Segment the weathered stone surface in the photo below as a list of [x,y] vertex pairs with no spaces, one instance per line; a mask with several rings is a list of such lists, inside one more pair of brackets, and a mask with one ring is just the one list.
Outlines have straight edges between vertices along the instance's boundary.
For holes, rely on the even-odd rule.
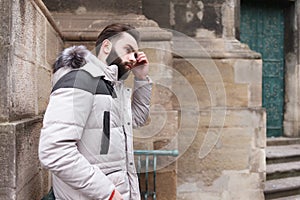
[[12,69],[10,69],[13,76],[9,77],[11,78],[11,114],[14,120],[21,119],[21,117],[30,115],[32,116],[36,114],[37,106],[37,97],[36,88],[37,84],[36,79],[37,73],[36,66],[32,62],[28,62],[26,59],[15,56],[14,59],[14,63]]
[[43,1],[46,5],[50,11],[61,12],[61,11],[66,12],[70,12],[79,14],[83,14],[86,12],[116,12],[121,14],[128,13],[141,13],[142,9],[141,4],[142,6],[142,1],[140,0],[121,0],[123,1],[115,0],[109,0],[111,1],[103,0],[91,0],[87,1],[75,0],[67,0],[63,1],[57,0],[43,0]]
[[[43,14],[37,10],[35,11],[36,15],[36,18],[34,23],[40,25],[35,25],[34,30],[35,28],[35,35],[32,37],[35,37],[36,46],[35,49],[32,50],[35,51],[36,57],[35,62],[37,65],[38,66],[47,66],[46,53],[48,47],[46,43],[47,40],[46,27],[50,25],[48,23],[47,25],[47,20]],[[52,49],[52,51],[55,51],[57,49]]]
[[251,107],[261,107],[262,105],[262,85],[260,84],[252,84],[250,85],[249,86],[249,96],[250,94],[249,99],[248,106]]
[[[199,125],[195,134],[193,124],[184,126],[184,130],[178,134],[181,134],[178,145],[181,153],[178,162],[178,199],[193,198],[197,195],[206,194],[214,199],[262,199],[263,192],[261,183],[262,184],[265,177],[265,153],[264,146],[257,146],[256,140],[259,134],[259,140],[265,140],[265,124],[260,121],[265,121],[265,113],[261,110],[235,109],[227,108],[223,127],[210,127],[211,119],[210,112],[205,111],[201,111]],[[213,140],[206,140],[213,131],[217,133]],[[240,190],[233,189],[233,184],[238,184],[241,180],[245,180],[239,185]],[[200,156],[202,150],[209,150],[207,154],[202,159]],[[195,113],[189,117],[192,119],[200,114]]]
[[59,38],[57,32],[49,25],[47,25],[46,30],[46,39],[47,37],[46,46],[47,46],[46,51],[46,60],[47,66],[46,64],[47,69],[52,70],[52,66],[59,53],[63,48],[64,45],[61,38]]
[[236,84],[237,83],[250,83],[254,84],[255,83],[262,83],[262,60],[237,60],[234,64],[234,72],[235,76],[234,76]]
[[260,59],[262,56],[258,53],[254,52],[246,45],[235,39],[225,39],[212,37],[196,38],[189,37],[181,33],[176,33],[172,39],[173,43],[173,49],[175,53],[175,57],[191,58],[195,58],[216,59]]
[[16,148],[15,133],[14,126],[8,123],[1,123],[0,126],[0,147],[1,145],[0,152],[0,178],[1,176],[0,183],[0,188],[8,188],[8,190],[11,190],[16,187],[16,181],[14,177],[15,177],[16,171],[15,161],[16,157]]
[[5,121],[7,121],[9,117],[9,99],[8,93],[9,89],[8,87],[9,83],[9,76],[8,78],[10,62],[8,58],[9,58],[11,46],[10,47],[11,39],[11,22],[12,18],[11,13],[12,1],[2,0],[0,0],[0,19],[1,23],[0,28],[0,56],[1,54],[0,61],[0,72],[1,76],[0,81],[0,91],[1,95],[0,100],[0,122]]
[[157,183],[156,187],[157,189],[157,199],[164,200],[176,199],[177,195],[177,175],[175,169],[173,171],[161,172],[158,171],[157,176]]
[[[180,88],[184,84],[188,86],[189,90],[181,91],[188,93],[194,93],[199,100],[200,107],[219,106],[224,105],[232,107],[246,107],[250,106],[252,107],[261,105],[261,61],[249,60],[242,60],[224,59],[220,60],[196,59],[174,59],[174,67],[178,72],[186,78],[188,82],[181,81],[177,78],[176,73],[173,73],[175,78],[173,84],[174,82],[173,91],[176,87]],[[188,107],[192,107],[195,103],[188,98],[180,103]],[[244,79],[247,74],[254,75]],[[254,71],[258,69],[259,73]],[[223,94],[219,92],[223,90]]]
[[42,117],[37,116],[44,112],[49,94],[50,90],[51,78],[47,56],[46,48],[48,49],[48,43],[56,43],[56,48],[48,50],[57,53],[58,46],[62,47],[62,41],[54,31],[52,39],[46,33],[50,25],[47,19],[38,7],[33,1],[23,1],[0,1],[1,22],[0,39],[0,50],[1,54],[0,65],[0,70],[2,77],[0,81],[1,98],[0,121],[0,152],[0,199],[10,200],[29,199],[41,199],[42,195],[48,190],[48,174],[41,168],[37,154],[38,152],[39,135],[42,123]]
[[64,38],[67,42],[78,41],[95,41],[100,32],[108,25],[114,23],[126,23],[131,25],[137,28],[142,27],[142,28],[151,27],[147,30],[153,34],[141,34],[141,38],[145,40],[149,40],[154,37],[160,40],[170,40],[170,33],[162,32],[154,21],[149,20],[142,15],[134,14],[107,13],[105,12],[92,13],[88,12],[83,15],[78,15],[70,13],[62,12],[60,13],[53,13],[54,18],[63,34]]
[[42,173],[40,172],[37,174],[29,180],[28,179],[28,183],[26,184],[21,188],[20,189],[17,194],[17,200],[21,200],[36,199],[38,200],[42,198],[45,192],[43,192],[45,188],[44,187]]
[[0,199],[3,200],[15,200],[16,198],[15,190],[12,188],[7,187],[3,188],[0,188]]
[[[18,120],[25,116],[33,116],[44,111],[46,106],[41,104],[47,103],[46,99],[41,100],[41,99],[37,91],[42,91],[41,87],[47,87],[49,91],[49,85],[44,86],[45,82],[41,84],[38,79],[42,76],[46,77],[48,75],[41,75],[39,67],[45,68],[49,68],[50,63],[47,57],[47,52],[51,52],[56,55],[60,46],[62,46],[62,41],[54,31],[51,36],[47,31],[51,27],[46,18],[35,4],[27,1],[23,2],[17,1],[12,4],[11,12],[15,15],[12,19],[12,24],[13,30],[11,34],[13,41],[12,45],[14,46],[12,53],[10,56],[12,65],[9,69],[10,76],[7,88],[10,92],[9,104],[10,120]],[[55,48],[52,46],[47,44],[55,44]],[[48,50],[46,51],[46,46]],[[49,80],[49,78],[44,80]],[[45,72],[47,74],[46,69]]]
[[289,81],[285,81],[285,95],[286,97],[284,119],[284,135],[292,137],[299,136],[299,132],[300,126],[298,122],[300,118],[299,107],[299,100],[298,95],[294,94],[298,94],[299,90],[299,86],[298,86],[300,70],[299,69],[300,65],[296,63],[296,59],[297,59],[295,54],[289,53],[291,54],[286,55],[286,63],[285,80]]
[[51,78],[52,72],[47,69],[43,67],[38,67],[37,74],[37,89],[38,107],[38,113],[41,114],[45,112],[47,105],[48,105],[50,92],[51,92],[52,84]]
[[155,142],[165,140],[170,142],[160,147],[166,150],[173,150],[177,149],[177,145],[178,123],[178,113],[175,111],[160,110],[160,111],[154,109],[154,111],[150,111],[150,117],[149,122],[147,125],[134,130],[135,149],[139,149],[143,146],[138,145],[144,143],[144,144],[148,143],[148,150],[159,149],[158,144],[154,145]]
[[[1,152],[0,175],[2,177],[0,183],[0,188],[2,192],[0,192],[0,199],[22,199],[40,199],[43,191],[42,184],[48,179],[42,180],[46,177],[41,177],[42,173],[40,164],[37,153],[38,153],[39,134],[42,123],[42,117],[35,117],[37,118],[28,119],[11,123],[4,123],[0,124],[1,150],[4,152]],[[23,195],[17,195],[21,190]],[[41,186],[37,187],[37,182]],[[31,192],[26,191],[30,188]]]
[[16,172],[17,186],[17,192],[26,185],[29,184],[30,180],[32,179],[40,173],[40,163],[38,157],[38,149],[40,130],[42,127],[42,117],[34,118],[26,121],[22,121],[15,125],[16,129],[16,163],[17,163],[16,167],[17,173]]
[[[171,28],[171,20],[170,18],[171,12],[170,14],[171,8],[171,1],[169,0],[163,0],[165,1],[157,0],[142,0],[142,9],[143,13],[146,17],[155,21],[158,22],[160,27],[165,28]],[[173,25],[175,23],[173,22],[172,22]]]

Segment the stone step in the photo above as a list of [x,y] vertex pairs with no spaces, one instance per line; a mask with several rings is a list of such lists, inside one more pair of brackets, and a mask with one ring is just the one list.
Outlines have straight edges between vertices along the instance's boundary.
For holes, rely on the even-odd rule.
[[275,138],[268,138],[267,141],[267,146],[276,146],[287,145],[296,144],[300,144],[300,138],[293,138],[281,137],[277,137]]
[[300,195],[294,195],[296,196],[291,196],[279,198],[274,199],[276,200],[300,200]]
[[286,178],[271,180],[267,181],[265,185],[265,189],[264,191],[266,200],[280,198],[284,197],[288,197],[296,195],[300,195],[300,177],[289,177],[291,178]]
[[282,178],[291,177],[300,176],[300,161],[295,161],[297,162],[280,163],[270,164],[267,165],[266,170],[267,176],[267,180],[279,179]]
[[293,144],[291,145],[272,146],[267,146],[266,149],[266,158],[267,164],[280,163],[287,162],[291,162],[300,161],[300,144]]

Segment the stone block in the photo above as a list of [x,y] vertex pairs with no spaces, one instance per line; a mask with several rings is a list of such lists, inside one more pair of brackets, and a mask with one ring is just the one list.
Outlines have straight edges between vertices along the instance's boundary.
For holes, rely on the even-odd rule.
[[16,187],[16,181],[14,177],[15,177],[16,171],[15,161],[16,157],[16,152],[15,147],[16,149],[15,133],[14,126],[8,123],[1,123],[0,126],[0,147],[1,145],[0,152],[0,178],[1,176],[0,183],[0,188],[8,192],[14,188]]
[[222,198],[222,194],[217,193],[215,192],[211,192],[197,191],[195,192],[182,192],[178,193],[177,200],[195,200],[193,199],[202,200],[226,200]]
[[[230,59],[208,59],[200,58],[198,59],[174,59],[174,68],[178,73],[173,73],[174,80],[172,90],[176,92],[176,87],[180,88],[184,85],[187,85],[191,89],[181,92],[194,93],[198,98],[200,107],[215,106],[225,106],[226,101],[226,106],[235,107],[261,106],[261,82],[261,73],[257,72],[257,68],[261,69],[261,60],[237,60],[237,61]],[[187,101],[183,101],[185,105],[191,106],[195,102]],[[183,81],[180,81],[180,77],[177,76],[182,76]]]
[[266,123],[266,112],[262,111],[261,123],[258,128],[255,128],[255,133],[256,135],[254,139],[255,144],[252,146],[263,149],[266,148],[267,144],[266,145],[267,141],[267,137],[266,130],[267,132]]
[[7,187],[4,188],[0,187],[0,199],[3,200],[15,200],[16,198],[15,189]]
[[41,199],[44,188],[44,182],[48,180],[43,169],[42,171],[38,157],[38,145],[39,135],[42,124],[42,117],[30,118],[19,121],[15,121],[11,123],[6,123],[0,124],[0,132],[1,142],[0,147],[1,152],[0,173],[1,178],[0,183],[0,199],[9,199],[13,200],[26,199]]
[[40,114],[44,113],[47,107],[49,101],[49,97],[51,90],[52,86],[51,77],[52,72],[47,69],[43,67],[38,67],[37,72],[37,82],[38,108],[38,113]]
[[249,87],[249,101],[248,106],[251,107],[261,107],[262,105],[262,85],[260,84],[250,84]]
[[142,139],[134,137],[134,150],[149,150],[153,149],[153,145],[152,140],[148,139]]
[[218,68],[219,72],[220,73],[222,77],[222,81],[225,83],[234,83],[235,74],[234,73],[234,59],[213,59],[214,62]]
[[[160,64],[164,64],[169,67],[172,67],[172,61],[171,42],[169,41],[158,41],[152,40],[154,41],[141,41],[139,44],[139,50],[143,51],[146,53],[150,63],[155,63],[155,64],[159,63]],[[147,33],[147,29],[140,28],[139,31],[146,31]]]
[[14,55],[14,64],[10,72],[14,75],[11,78],[11,112],[15,119],[19,119],[23,116],[27,115],[35,115],[37,110],[37,95],[36,91],[37,87],[37,73],[36,66],[32,63],[18,57]]
[[182,59],[174,59],[174,63],[173,65],[175,70],[178,72],[188,80],[192,83],[202,81],[206,83],[215,83],[220,81],[221,80],[222,81],[220,72],[215,62],[211,59],[200,59],[202,58],[196,59],[188,58],[184,58]]
[[35,62],[40,66],[46,66],[46,50],[48,47],[46,44],[46,19],[44,15],[37,10],[35,11],[36,15],[35,24],[38,24],[38,26],[35,26],[35,35],[36,48],[34,49],[36,52],[36,58]]
[[[230,171],[234,174],[241,170],[248,177],[252,177],[252,172],[254,177],[247,180],[243,181],[245,194],[251,197],[256,196],[260,197],[262,193],[261,184],[265,179],[264,173],[265,165],[264,148],[257,148],[256,139],[259,135],[266,134],[263,130],[263,122],[265,118],[264,112],[260,109],[256,110],[248,109],[228,109],[222,110],[201,110],[199,113],[195,112],[191,114],[191,118],[196,118],[198,114],[200,116],[199,126],[195,129],[192,124],[187,124],[180,130],[178,146],[180,153],[178,160],[178,198],[191,197],[196,194],[203,194],[212,195],[212,199],[238,199],[242,193],[234,194],[235,189],[231,188],[228,190],[230,175],[223,176],[225,171]],[[211,121],[211,113],[220,111],[224,112],[224,125],[220,127],[216,126],[216,123]],[[207,151],[205,156],[201,157],[201,151]],[[242,178],[237,179],[241,182]]]
[[[173,140],[177,141],[177,136],[178,115],[176,111],[166,111],[168,110],[154,111],[150,110],[150,120],[148,124],[144,126],[137,129],[134,129],[134,140],[140,143],[147,141],[151,143],[152,150],[153,148],[153,143],[158,140],[163,139]],[[175,146],[178,143],[174,142],[173,142]],[[141,145],[138,146],[142,147]]]
[[23,2],[17,1],[13,4],[13,9],[12,11],[14,16],[12,26],[13,26],[14,50],[14,54],[21,58],[22,59],[30,62],[33,63],[35,62],[36,54],[36,40],[35,42],[36,36],[35,28],[36,13],[31,3],[27,1]]
[[46,63],[48,64],[47,67],[50,70],[52,70],[52,66],[56,59],[60,51],[62,51],[63,47],[63,43],[61,37],[60,39],[58,34],[53,28],[50,24],[46,24],[46,39],[47,37],[46,44],[47,48],[46,49]]
[[[222,75],[218,67],[213,60],[207,59],[174,59],[174,69],[179,73],[173,73],[174,81],[172,90],[176,92],[177,97],[181,97],[183,99],[178,101],[182,104],[194,110],[193,104],[197,104],[198,99],[194,97],[203,98],[199,102],[200,107],[215,106],[225,106],[226,100],[226,92]],[[180,94],[185,91],[185,96]],[[182,88],[186,88],[183,91]]]
[[66,11],[70,11],[77,14],[78,15],[80,15],[88,11],[89,12],[105,12],[128,13],[141,13],[142,9],[141,4],[142,6],[142,4],[141,0],[126,0],[122,1],[114,0],[109,1],[103,0],[92,0],[81,2],[83,1],[77,0],[66,0],[62,2],[63,1],[57,0],[44,0],[42,1],[46,4],[50,11],[58,11],[62,12]]
[[152,88],[151,103],[152,106],[159,106],[163,108],[165,110],[173,110],[174,102],[177,99],[173,99],[175,98],[171,88],[165,87],[162,85],[154,83]]
[[158,171],[157,176],[157,186],[156,184],[157,192],[157,199],[161,200],[165,200],[176,199],[177,193],[177,175],[175,170],[171,171],[165,172],[167,171],[162,172]]
[[256,148],[258,149],[253,149],[251,150],[250,161],[249,159],[250,164],[250,168],[251,172],[258,173],[266,174],[266,153],[264,149],[260,149]]
[[41,172],[37,174],[29,180],[27,181],[29,182],[17,191],[17,200],[21,200],[36,199],[38,200],[42,198],[44,194],[43,189],[44,191],[43,185],[43,181],[42,174]]
[[236,61],[234,65],[234,72],[235,82],[238,83],[248,83],[253,84],[262,83],[262,60],[258,59],[260,60],[236,60]]
[[266,126],[263,124],[264,120],[264,111],[261,109],[227,109],[226,112],[226,117],[224,126],[229,127],[248,127],[259,128],[263,128]]
[[40,130],[42,127],[42,117],[31,119],[24,121],[19,122],[16,126],[16,160],[17,166],[16,164],[17,178],[17,190],[19,190],[25,186],[29,184],[30,181],[40,173],[40,162],[38,156],[38,146],[39,142]]
[[[177,193],[177,175],[175,170],[171,171],[163,171],[158,170],[156,173],[156,193],[157,199],[162,200],[176,199]],[[149,192],[154,190],[153,173],[152,168],[151,168],[148,174],[148,188]],[[141,191],[146,191],[146,186],[145,188],[146,182],[145,173],[141,173],[140,179]],[[147,198],[149,199],[153,199],[151,196]]]
[[[230,107],[247,107],[248,105],[249,96],[248,89],[248,85],[246,84],[227,84],[223,85],[225,86],[226,105]],[[214,102],[218,102],[217,98]]]
[[[203,108],[212,106],[213,102],[212,101],[213,94],[215,94],[215,87],[213,90],[209,90],[208,86],[202,82],[194,82],[192,83],[187,81],[184,77],[180,76],[180,77],[175,74],[174,76],[172,89],[171,91],[173,94],[173,105],[174,109],[179,110],[188,109],[195,110],[199,109],[199,107]],[[214,85],[208,85],[211,87]]]
[[241,199],[245,199],[249,200],[254,199],[264,199],[263,192],[259,175],[256,173],[240,172],[236,172],[231,171],[227,172],[224,172],[224,175],[228,177],[228,189],[229,199],[233,199],[237,200]]

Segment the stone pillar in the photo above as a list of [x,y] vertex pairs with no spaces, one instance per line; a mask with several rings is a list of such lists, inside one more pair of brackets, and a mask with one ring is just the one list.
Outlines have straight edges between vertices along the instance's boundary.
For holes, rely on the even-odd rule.
[[173,81],[172,85],[173,97],[173,108],[178,111],[178,147],[180,154],[178,160],[177,199],[196,199],[200,196],[204,199],[264,199],[263,190],[263,184],[265,180],[266,115],[262,107],[262,61],[259,54],[250,50],[247,45],[241,44],[236,38],[239,19],[237,13],[239,9],[238,1],[230,0],[211,1],[207,0],[197,1],[189,0],[181,1],[172,0],[174,21],[173,28],[181,33],[173,34]]
[[0,74],[1,72],[0,87],[1,94],[0,101],[0,178],[0,199],[11,200],[41,199],[42,196],[48,188],[48,180],[46,171],[42,170],[38,158],[38,146],[40,131],[42,124],[42,114],[45,110],[47,104],[51,86],[51,64],[62,44],[59,34],[56,32],[39,6],[42,5],[39,1],[19,1],[0,0],[1,25],[0,34]]
[[177,199],[196,199],[200,196],[206,199],[264,199],[263,192],[263,183],[265,179],[266,116],[264,111],[261,107],[262,61],[259,54],[251,51],[245,46],[236,41],[232,40],[205,38],[192,39],[187,37],[173,37],[173,43],[174,47],[173,51],[175,55],[173,67],[179,73],[176,77],[173,73],[173,91],[178,91],[176,95],[178,102],[174,107],[181,113],[178,137],[178,147],[180,154],[178,161],[178,184]]
[[286,22],[288,22],[287,29],[285,29],[290,31],[285,33],[290,36],[285,39],[286,46],[285,57],[285,68],[286,66],[285,75],[285,101],[284,124],[284,136],[293,137],[300,137],[300,108],[299,104],[300,94],[300,69],[299,71],[300,65],[300,56],[299,52],[300,52],[299,46],[300,30],[299,31],[300,23],[300,14],[299,10],[300,8],[300,4],[299,0],[298,0],[293,3],[293,5],[289,7],[289,14],[287,17]]

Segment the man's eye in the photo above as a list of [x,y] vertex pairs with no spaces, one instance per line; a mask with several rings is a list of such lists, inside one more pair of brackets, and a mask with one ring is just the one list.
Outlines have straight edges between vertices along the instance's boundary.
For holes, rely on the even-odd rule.
[[126,52],[127,53],[131,53],[132,52],[131,48],[125,48]]

